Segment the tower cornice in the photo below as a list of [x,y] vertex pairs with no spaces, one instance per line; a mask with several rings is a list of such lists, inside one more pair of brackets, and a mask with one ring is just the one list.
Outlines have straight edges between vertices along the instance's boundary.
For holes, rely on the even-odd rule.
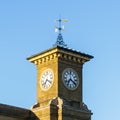
[[29,57],[26,59],[33,63],[37,64],[41,64],[45,62],[49,61],[56,58],[66,59],[71,61],[73,62],[82,63],[82,64],[88,61],[93,58],[93,56],[83,53],[80,52],[73,49],[68,48],[64,47],[56,46],[47,50],[31,56],[32,57]]

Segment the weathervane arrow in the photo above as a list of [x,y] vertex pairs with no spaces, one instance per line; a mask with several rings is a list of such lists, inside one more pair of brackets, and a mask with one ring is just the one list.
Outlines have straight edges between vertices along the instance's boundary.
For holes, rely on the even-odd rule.
[[55,42],[54,46],[60,46],[64,47],[68,46],[64,43],[63,38],[61,32],[63,29],[64,31],[64,26],[61,25],[62,22],[68,22],[68,20],[64,19],[62,20],[60,19],[55,21],[59,23],[59,27],[56,27],[55,25],[55,32],[58,32],[58,35],[56,43]]

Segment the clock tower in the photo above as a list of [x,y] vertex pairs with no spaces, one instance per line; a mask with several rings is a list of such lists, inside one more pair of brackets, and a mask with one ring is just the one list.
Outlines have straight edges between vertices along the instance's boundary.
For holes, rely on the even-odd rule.
[[70,48],[64,43],[61,32],[62,28],[61,26],[61,22],[65,22],[67,20],[63,20],[59,19],[58,21],[60,26],[55,28],[59,31],[57,40],[55,44],[52,48],[49,49],[34,55],[26,59],[35,64],[37,69],[37,100],[36,104],[32,106],[31,110],[35,113],[39,120],[91,120],[91,116],[92,114],[90,110],[88,108],[83,102],[82,87],[82,72],[83,64],[93,58],[93,56],[92,56]]

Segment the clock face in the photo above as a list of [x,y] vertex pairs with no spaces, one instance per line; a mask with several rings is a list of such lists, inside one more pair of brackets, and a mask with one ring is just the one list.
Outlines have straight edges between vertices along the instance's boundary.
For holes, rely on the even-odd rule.
[[79,83],[79,79],[78,75],[75,70],[72,69],[72,68],[68,68],[64,70],[62,76],[63,82],[66,87],[71,90],[74,90],[78,87]]
[[45,69],[47,70],[43,71],[40,82],[40,85],[43,90],[47,90],[51,87],[53,83],[54,77],[53,71],[50,69]]

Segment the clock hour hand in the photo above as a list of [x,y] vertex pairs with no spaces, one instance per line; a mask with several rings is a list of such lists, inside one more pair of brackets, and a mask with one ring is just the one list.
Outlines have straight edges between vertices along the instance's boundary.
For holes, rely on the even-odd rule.
[[72,80],[70,79],[66,80],[65,79],[65,83],[68,85],[70,84],[68,83]]
[[52,82],[47,79],[46,80],[46,81],[47,83],[47,80],[50,84]]
[[47,78],[43,84],[44,85],[47,83],[48,79]]

